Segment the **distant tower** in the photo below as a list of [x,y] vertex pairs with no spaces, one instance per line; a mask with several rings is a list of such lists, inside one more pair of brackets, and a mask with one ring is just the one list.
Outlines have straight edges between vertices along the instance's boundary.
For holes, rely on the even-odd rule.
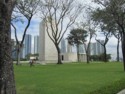
[[[98,55],[105,53],[104,52],[104,48],[98,41],[97,44],[97,49]],[[98,40],[103,44],[104,44],[104,40]]]
[[34,36],[34,54],[38,54],[39,42],[39,36]]
[[98,55],[97,48],[97,42],[93,43],[91,43],[90,46],[90,54],[93,55]]
[[82,44],[80,44],[79,47],[79,53],[81,54],[85,53],[84,45]]
[[31,35],[27,34],[26,34],[24,42],[23,54],[23,58],[27,57],[26,56],[26,55],[31,54]]
[[71,46],[68,42],[67,44],[67,53],[72,53],[73,52],[72,49],[72,44]]
[[[101,54],[104,53],[104,48],[101,44],[100,51]],[[100,42],[104,44],[104,40],[100,40],[102,41]]]
[[61,41],[61,53],[66,53],[66,40],[63,38]]
[[[40,23],[39,30],[39,60],[45,62],[57,62],[57,51],[55,46],[51,39],[49,37],[46,30],[47,30],[46,23],[45,25],[45,20],[44,20]],[[51,32],[52,32],[49,26],[48,25],[50,35],[52,35]]]
[[[104,47],[98,42],[94,42],[96,43],[91,43],[90,45],[90,49],[91,55],[99,55],[104,53]],[[104,43],[104,40],[98,40],[102,43]]]

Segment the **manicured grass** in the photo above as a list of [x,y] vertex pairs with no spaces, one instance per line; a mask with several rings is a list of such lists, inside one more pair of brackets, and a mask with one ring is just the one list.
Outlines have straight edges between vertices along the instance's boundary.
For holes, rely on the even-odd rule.
[[[102,90],[108,91],[109,90],[104,88],[108,87],[111,86],[111,87],[115,85],[115,86],[112,90],[116,88],[117,84],[114,83],[119,83],[118,86],[125,86],[125,83],[121,83],[119,82],[122,80],[124,82],[122,79],[125,79],[125,72],[123,71],[123,67],[122,63],[96,63],[88,64],[78,63],[75,63],[71,64],[66,64],[58,65],[54,64],[50,65],[36,65],[32,67],[28,67],[30,66],[26,64],[19,66],[15,66],[15,76],[16,80],[17,94],[91,94],[103,94],[101,93],[91,93],[94,92],[103,92]],[[104,93],[107,94],[115,94],[110,92],[111,93]],[[123,88],[125,87],[123,87],[121,88],[117,90],[119,90]]]

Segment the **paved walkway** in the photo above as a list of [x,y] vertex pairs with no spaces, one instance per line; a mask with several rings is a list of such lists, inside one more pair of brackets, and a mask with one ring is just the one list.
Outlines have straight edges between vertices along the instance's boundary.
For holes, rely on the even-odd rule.
[[125,94],[125,89],[123,90],[116,94]]

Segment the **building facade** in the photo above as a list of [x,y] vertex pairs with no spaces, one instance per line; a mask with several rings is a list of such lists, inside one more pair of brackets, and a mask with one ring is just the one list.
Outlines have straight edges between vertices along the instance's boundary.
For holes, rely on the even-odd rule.
[[79,47],[79,53],[81,54],[85,54],[85,49],[83,44],[80,44]]
[[63,38],[61,41],[61,48],[60,46],[61,50],[61,53],[66,53],[66,47],[67,49],[66,44],[66,40]]
[[[52,36],[52,32],[49,25],[47,26],[49,27],[46,27],[46,23],[44,19],[40,24],[39,29],[39,62],[42,63],[57,63],[58,57],[57,51],[55,46],[51,39],[50,39],[49,35],[51,36]],[[77,53],[73,52],[73,46],[69,45],[67,40],[63,39],[62,40],[60,44],[59,44],[61,52],[61,58],[63,62],[77,62]],[[84,54],[81,54],[80,57],[81,57],[81,61],[86,61],[86,55]],[[81,50],[80,52],[82,53],[83,51],[84,50],[80,48]],[[47,32],[48,31],[46,31],[48,28],[49,36]]]
[[98,55],[101,54],[105,53],[104,52],[104,48],[100,43],[104,44],[104,40],[99,40],[100,42],[101,43],[97,42],[97,47]]
[[[15,40],[13,39],[11,39],[11,43],[12,53],[12,59],[15,60],[17,59],[17,45]],[[20,55],[21,60],[23,57],[23,50],[21,50]],[[19,43],[21,42],[20,40]],[[22,49],[23,49],[23,48],[22,47]]]
[[[45,20],[44,20],[42,21],[41,22],[39,28],[39,61],[42,62],[57,62],[57,52],[56,48],[54,44],[48,35],[46,30],[48,29],[47,28],[45,24]],[[48,25],[49,30],[48,31],[50,34],[50,36],[52,36],[52,32],[49,26]]]
[[90,54],[93,55],[97,55],[97,43],[95,42],[96,43],[91,43],[90,46]]
[[34,36],[34,54],[38,54],[39,50],[39,36]]
[[23,54],[23,58],[27,58],[25,57],[29,54],[31,54],[31,46],[32,36],[30,34],[26,34],[24,41]]
[[[104,47],[98,42],[94,42],[96,43],[91,43],[90,45],[90,49],[91,55],[99,55],[104,53]],[[103,44],[104,42],[104,40],[98,40]]]

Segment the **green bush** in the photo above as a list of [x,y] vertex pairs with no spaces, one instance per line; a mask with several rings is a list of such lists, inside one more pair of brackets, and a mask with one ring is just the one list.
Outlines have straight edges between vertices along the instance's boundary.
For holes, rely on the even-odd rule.
[[[104,61],[104,54],[99,54],[101,55],[91,55],[90,58],[91,60],[96,61]],[[108,62],[111,58],[111,55],[109,54],[106,55],[107,60]]]

